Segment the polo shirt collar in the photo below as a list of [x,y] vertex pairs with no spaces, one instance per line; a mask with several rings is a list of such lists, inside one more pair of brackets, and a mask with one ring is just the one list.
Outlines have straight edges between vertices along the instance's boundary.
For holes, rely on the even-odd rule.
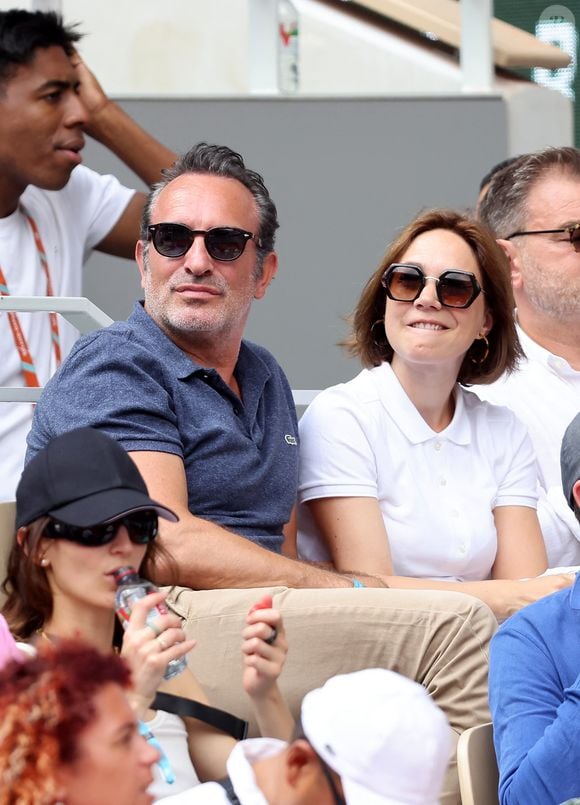
[[[171,340],[144,309],[144,303],[142,300],[135,303],[134,309],[128,320],[137,325],[134,329],[138,339],[144,343],[148,349],[163,357],[168,365],[172,366],[176,377],[183,380],[196,374],[203,375],[213,372],[217,375],[215,370],[198,364]],[[236,367],[244,404],[249,416],[254,417],[264,388],[271,375],[269,367],[255,352],[248,343],[242,341]]]
[[436,432],[430,427],[420,414],[405,392],[389,363],[384,363],[370,372],[375,373],[375,383],[381,403],[387,412],[393,419],[401,431],[412,444],[419,444],[433,439],[448,440],[460,445],[468,445],[471,441],[471,432],[468,419],[465,410],[463,392],[457,384],[454,390],[455,402],[455,411],[451,422],[442,432]]
[[195,373],[208,370],[199,365],[171,340],[144,309],[144,300],[137,301],[128,320],[137,326],[133,328],[139,341],[146,345],[148,350],[164,358],[167,364],[172,366],[175,374],[179,379],[184,379]]

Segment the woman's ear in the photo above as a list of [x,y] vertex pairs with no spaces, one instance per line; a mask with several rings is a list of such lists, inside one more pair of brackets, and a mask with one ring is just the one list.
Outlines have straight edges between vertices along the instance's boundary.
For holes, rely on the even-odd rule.
[[19,527],[16,533],[16,541],[20,548],[26,553],[28,553],[28,549],[25,543],[26,538],[28,534],[28,527]]

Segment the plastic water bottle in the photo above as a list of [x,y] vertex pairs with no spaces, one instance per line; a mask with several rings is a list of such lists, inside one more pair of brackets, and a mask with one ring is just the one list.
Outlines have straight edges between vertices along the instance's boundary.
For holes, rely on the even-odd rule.
[[[151,593],[157,592],[158,588],[150,581],[140,577],[134,567],[126,566],[117,569],[114,573],[114,577],[117,587],[115,598],[115,610],[125,630],[128,626],[134,603]],[[186,656],[170,661],[163,676],[167,681],[183,672],[187,666]],[[155,621],[157,617],[168,613],[167,607],[162,603],[151,609],[147,616],[147,623]]]
[[297,93],[299,89],[299,17],[295,5],[289,0],[278,0],[278,84],[281,92],[290,94]]

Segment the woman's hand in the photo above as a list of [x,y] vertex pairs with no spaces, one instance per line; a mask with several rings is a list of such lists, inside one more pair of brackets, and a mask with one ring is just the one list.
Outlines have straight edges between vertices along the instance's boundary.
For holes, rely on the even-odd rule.
[[147,624],[147,617],[151,609],[164,602],[166,594],[162,592],[155,592],[144,597],[134,604],[127,628],[124,633],[121,654],[128,664],[132,673],[133,691],[132,702],[138,715],[142,716],[153,700],[168,663],[185,655],[195,646],[195,640],[187,640],[179,617],[172,613],[158,615],[154,621],[154,627]]
[[243,686],[246,693],[255,699],[267,696],[275,685],[285,662],[288,648],[281,613],[272,607],[272,596],[265,596],[262,600],[251,609],[246,617],[247,626],[242,631],[243,642],[242,649],[244,663]]
[[504,620],[522,608],[550,594],[566,588],[575,582],[575,573],[563,573],[520,580],[495,580],[478,583],[489,585],[489,598],[484,598],[500,622]]

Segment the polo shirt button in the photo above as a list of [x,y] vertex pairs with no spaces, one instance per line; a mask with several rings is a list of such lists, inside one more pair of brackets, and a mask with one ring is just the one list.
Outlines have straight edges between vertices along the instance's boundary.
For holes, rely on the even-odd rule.
[[446,486],[447,482],[446,478],[442,477],[441,479],[440,477],[440,485],[442,486]]
[[451,511],[451,517],[456,518],[460,517],[459,516],[459,511],[455,509]]
[[461,554],[465,554],[466,552],[466,547],[464,543],[462,543],[459,547],[459,551]]
[[438,441],[434,443],[434,449],[437,451],[441,450],[442,444],[442,443]]

